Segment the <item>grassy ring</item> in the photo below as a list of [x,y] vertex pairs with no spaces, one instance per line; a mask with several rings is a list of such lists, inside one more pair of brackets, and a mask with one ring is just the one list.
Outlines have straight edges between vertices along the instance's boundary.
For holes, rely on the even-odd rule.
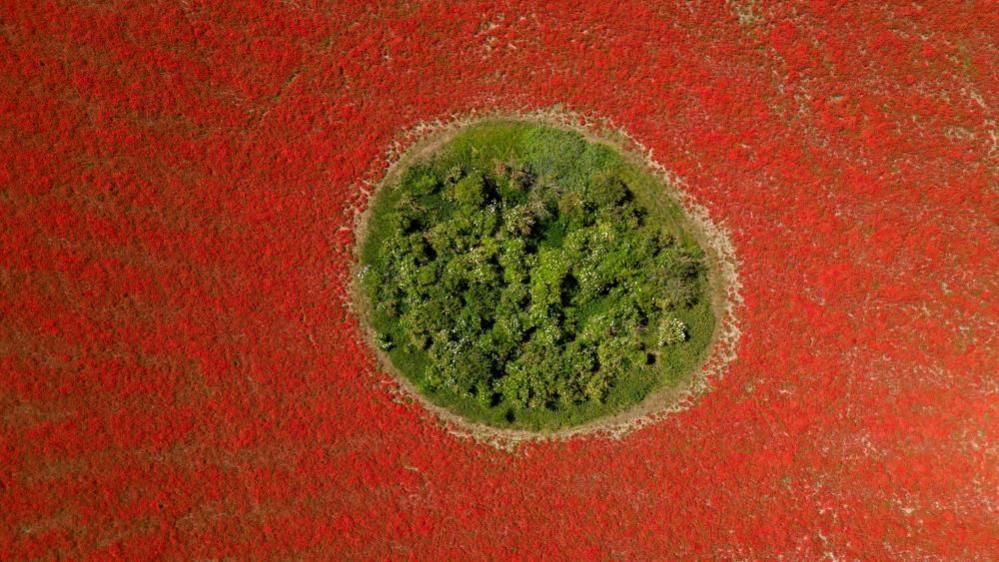
[[[417,397],[431,410],[467,433],[494,438],[519,440],[539,436],[569,435],[598,430],[618,431],[652,418],[652,414],[673,408],[705,384],[706,374],[731,358],[731,347],[719,354],[718,343],[738,336],[731,315],[735,264],[725,235],[705,221],[703,210],[692,220],[666,178],[621,145],[592,135],[589,130],[534,116],[501,116],[446,126],[421,139],[394,165],[376,191],[359,224],[357,242],[358,274],[353,293],[367,338],[383,367],[395,376],[407,393]],[[408,238],[426,248],[428,238],[440,242],[439,227],[454,222],[458,207],[480,214],[486,206],[501,208],[497,215],[504,219],[525,202],[523,198],[515,202],[508,190],[520,172],[548,182],[544,190],[536,184],[520,185],[529,192],[565,194],[592,190],[594,175],[607,170],[594,168],[592,157],[585,166],[564,157],[570,150],[556,144],[567,142],[578,149],[574,156],[599,154],[601,166],[613,168],[616,177],[623,178],[630,203],[613,199],[586,210],[607,220],[623,204],[642,210],[644,227],[664,228],[703,257],[703,267],[693,281],[696,287],[694,299],[684,307],[659,309],[645,302],[663,300],[650,287],[647,275],[640,296],[629,295],[622,281],[615,290],[618,297],[629,296],[631,306],[656,311],[625,332],[642,341],[639,351],[650,361],[627,361],[615,373],[603,394],[577,393],[575,401],[563,399],[558,391],[534,393],[503,384],[513,378],[509,367],[545,363],[534,373],[536,386],[540,375],[556,371],[551,365],[568,365],[580,355],[579,346],[568,352],[567,345],[581,339],[587,321],[566,322],[565,309],[555,314],[571,327],[563,340],[545,340],[551,351],[547,356],[561,356],[562,362],[545,362],[545,356],[537,353],[526,361],[507,348],[501,359],[475,374],[475,366],[486,362],[480,353],[460,369],[452,369],[452,381],[468,373],[471,380],[492,381],[486,401],[473,385],[450,387],[429,380],[428,372],[435,370],[447,347],[437,343],[455,344],[455,354],[475,350],[483,330],[441,337],[443,341],[414,345],[398,314],[386,315],[384,285],[393,285],[393,299],[422,305],[429,297],[424,288],[400,296],[398,280],[404,276],[398,257],[409,258],[404,250],[387,259],[387,245]],[[441,263],[458,262],[470,247],[456,248],[454,255],[445,255],[448,239],[430,259],[423,259],[423,288],[444,285]],[[437,306],[438,318],[429,319],[424,307],[410,315],[443,329],[439,332],[456,334],[455,325],[439,312],[446,309],[461,317],[464,303],[476,303],[474,299],[451,299],[458,285],[452,282],[448,291],[436,291],[450,302],[450,307]],[[406,196],[424,210],[412,231],[403,236],[396,205]],[[534,233],[532,257],[557,254],[561,249],[551,247],[552,227]],[[614,339],[608,334],[590,334],[589,343],[600,347],[597,372],[605,367],[604,339]],[[589,220],[575,232],[562,224],[555,238],[573,237],[580,230],[594,230],[598,221]],[[575,314],[588,307],[586,299],[563,298],[558,302]],[[546,227],[567,222],[561,205],[548,205],[556,208]],[[488,320],[488,329],[501,320],[526,312],[509,309]],[[570,255],[570,267],[581,266],[594,248],[586,248],[583,254]],[[494,304],[508,287],[501,282],[498,292],[478,294]],[[470,234],[493,241],[499,228]],[[522,337],[512,348],[538,347]],[[536,289],[537,274],[533,269],[525,283]],[[643,277],[632,262],[627,278]],[[392,272],[374,283],[372,271]],[[615,247],[626,256],[634,244]],[[514,228],[498,237],[518,238]],[[661,329],[670,323],[674,328],[672,337]],[[479,317],[489,316],[489,307],[481,307]],[[540,395],[546,398],[531,404],[529,398]],[[670,349],[659,349],[652,340],[657,340]],[[524,303],[530,309],[536,293]],[[463,348],[448,339],[465,341]],[[403,279],[410,288],[419,284]],[[437,268],[427,267],[429,262],[437,262]],[[527,398],[517,404],[511,398]],[[453,171],[456,163],[465,170]],[[489,193],[483,201],[483,186]],[[449,168],[454,177],[446,179]]]

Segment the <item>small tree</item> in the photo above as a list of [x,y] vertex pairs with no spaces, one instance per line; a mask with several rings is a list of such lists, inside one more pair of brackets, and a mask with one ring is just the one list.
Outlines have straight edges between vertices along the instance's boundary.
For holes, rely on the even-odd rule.
[[476,173],[467,176],[457,182],[454,188],[454,199],[460,204],[472,208],[477,208],[482,206],[486,201],[485,184],[481,174]]
[[660,324],[658,342],[659,346],[667,346],[676,344],[685,341],[687,337],[687,329],[685,324],[680,320],[674,317],[668,317]]

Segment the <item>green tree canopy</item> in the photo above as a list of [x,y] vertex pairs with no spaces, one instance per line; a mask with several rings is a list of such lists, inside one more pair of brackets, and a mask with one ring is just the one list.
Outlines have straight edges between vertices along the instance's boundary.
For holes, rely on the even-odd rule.
[[411,165],[396,183],[380,191],[373,205],[369,234],[362,249],[363,285],[379,349],[388,353],[394,365],[432,399],[475,419],[495,424],[553,429],[622,409],[658,387],[686,377],[709,341],[715,323],[706,298],[706,274],[702,250],[685,230],[679,208],[664,196],[661,184],[606,145],[589,142],[576,133],[530,123],[499,121],[477,125],[461,133],[428,159]]

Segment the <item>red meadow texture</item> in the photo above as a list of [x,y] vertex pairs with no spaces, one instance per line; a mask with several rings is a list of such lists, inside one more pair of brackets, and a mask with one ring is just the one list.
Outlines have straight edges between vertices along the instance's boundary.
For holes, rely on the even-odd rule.
[[[987,559],[999,552],[999,401],[997,395],[999,112],[999,10],[994,2],[818,2],[765,7],[762,2],[518,2],[482,3],[252,2],[230,7],[200,2],[15,2],[0,6],[0,552],[12,559],[146,559],[150,558],[521,559]],[[529,111],[554,107],[610,121],[650,149],[655,160],[685,180],[685,191],[731,234],[742,288],[738,356],[690,408],[617,439],[594,437],[525,444],[510,452],[451,434],[417,404],[393,400],[391,377],[378,372],[347,303],[354,219],[401,133],[423,123],[484,110]]]

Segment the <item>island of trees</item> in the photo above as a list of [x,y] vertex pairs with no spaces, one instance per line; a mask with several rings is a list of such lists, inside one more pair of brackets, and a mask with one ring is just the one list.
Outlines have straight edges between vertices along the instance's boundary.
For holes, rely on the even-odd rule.
[[687,230],[680,208],[666,196],[661,183],[608,145],[589,141],[575,132],[529,122],[489,121],[464,129],[423,160],[411,163],[376,193],[361,246],[361,292],[376,344],[401,374],[432,401],[468,418],[497,426],[547,430],[562,428],[624,409],[662,386],[676,384],[690,375],[707,346],[715,323],[707,294],[705,254]]

